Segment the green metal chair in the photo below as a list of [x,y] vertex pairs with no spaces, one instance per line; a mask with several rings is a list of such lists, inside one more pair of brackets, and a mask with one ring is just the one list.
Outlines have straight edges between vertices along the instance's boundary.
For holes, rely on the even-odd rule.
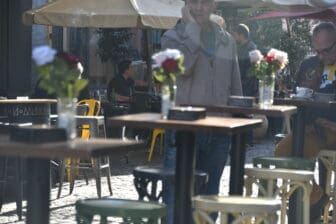
[[160,224],[158,223],[164,224],[166,215],[166,205],[161,203],[140,201],[135,200],[119,199],[110,199],[107,198],[103,199],[90,199],[78,200],[76,203],[76,217],[77,223],[82,224],[88,224],[92,222],[94,215],[100,215],[100,224],[107,224],[107,217],[121,218],[122,221],[119,223],[131,223],[138,224],[136,223]]
[[[314,172],[315,168],[316,161],[312,159],[301,158],[297,157],[258,157],[253,159],[253,166],[261,168],[270,168],[283,169],[294,170],[309,171]],[[291,197],[289,204],[290,209],[288,210],[288,222],[290,223],[303,224],[307,214],[304,214],[304,209],[305,209],[301,200],[304,196],[303,189],[299,188],[294,191],[296,191],[295,197]],[[266,186],[266,181],[261,181],[261,186]],[[295,209],[291,209],[292,207]]]

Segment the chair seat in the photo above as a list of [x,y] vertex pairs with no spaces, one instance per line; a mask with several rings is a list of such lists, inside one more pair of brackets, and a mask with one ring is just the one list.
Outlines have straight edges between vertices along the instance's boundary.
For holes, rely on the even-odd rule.
[[307,182],[313,179],[315,174],[311,171],[301,170],[281,169],[277,169],[257,168],[246,168],[244,173],[248,176],[253,176],[255,175],[263,179],[288,179],[298,181]]
[[233,196],[226,196],[202,195],[200,196],[194,196],[193,201],[194,206],[200,209],[207,211],[213,211],[215,210],[224,211],[228,213],[243,212],[250,213],[257,212],[255,213],[270,212],[275,212],[280,210],[281,201],[273,198],[259,198],[255,197]]
[[233,220],[229,223],[262,223],[277,224],[277,211],[279,211],[281,207],[281,203],[279,200],[272,198],[261,198],[238,196],[228,196],[206,195],[202,195],[200,196],[196,196],[192,199],[194,211],[193,214],[195,223],[198,224],[205,224],[203,223],[216,224],[211,218],[211,214],[215,212],[220,212],[220,224],[227,224],[229,219],[228,216],[230,214]]
[[[163,193],[161,190],[158,194],[157,189],[157,181],[168,181],[173,183],[175,179],[175,170],[166,168],[159,166],[138,166],[133,170],[134,182],[135,187],[139,196],[139,199],[142,200],[146,197],[150,200],[154,201],[158,201],[163,197]],[[195,195],[202,190],[206,185],[208,181],[208,174],[202,171],[195,171]],[[151,182],[151,189],[148,189],[148,186]]]
[[[163,166],[137,166],[139,167],[135,167],[133,171],[133,175],[136,176],[150,177],[154,179],[167,180],[174,180],[175,174],[175,170],[162,167]],[[195,173],[196,178],[200,179],[204,179],[206,182],[208,178],[208,174],[202,171],[196,170]]]
[[76,205],[77,217],[84,216],[91,217],[94,215],[99,215],[103,217],[118,217],[136,219],[147,218],[151,219],[155,219],[162,218],[166,216],[166,205],[158,203],[123,199],[110,199],[106,198],[104,199],[91,199],[77,200]]
[[267,167],[274,166],[277,168],[293,169],[304,170],[308,170],[313,171],[315,168],[315,160],[311,159],[302,158],[296,157],[258,157],[253,159],[253,163],[256,168],[259,164],[263,167]]

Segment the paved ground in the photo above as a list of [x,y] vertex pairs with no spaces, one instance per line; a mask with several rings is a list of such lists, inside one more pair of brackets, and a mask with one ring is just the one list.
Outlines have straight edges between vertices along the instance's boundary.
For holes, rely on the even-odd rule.
[[[74,204],[76,200],[86,198],[97,197],[94,179],[90,179],[89,185],[85,185],[85,181],[81,180],[76,181],[74,191],[72,195],[69,195],[69,186],[67,182],[63,187],[61,199],[56,199],[57,188],[53,188],[51,194],[51,200],[50,204],[51,210],[50,219],[50,223],[55,224],[75,224],[75,213]],[[112,159],[111,164],[113,168],[112,171],[112,178],[113,198],[118,198],[137,199],[137,195],[134,187],[133,186],[133,179],[131,174],[132,170],[135,166],[148,163],[146,161],[147,154],[146,149],[128,153],[129,162],[126,164],[125,157],[121,156]],[[252,158],[259,156],[273,155],[274,145],[273,141],[269,139],[264,139],[253,147],[248,148],[246,159],[246,165],[250,167]],[[15,203],[8,203],[3,205],[0,217],[0,223],[16,223],[21,224],[25,221],[18,221],[15,211]],[[230,170],[229,166],[226,166],[221,183],[221,194],[226,195],[228,191],[228,179]],[[106,182],[106,178],[102,178],[102,196],[110,198]],[[154,156],[152,164],[159,164],[161,159],[157,152]],[[26,211],[26,204],[24,201],[24,215]]]

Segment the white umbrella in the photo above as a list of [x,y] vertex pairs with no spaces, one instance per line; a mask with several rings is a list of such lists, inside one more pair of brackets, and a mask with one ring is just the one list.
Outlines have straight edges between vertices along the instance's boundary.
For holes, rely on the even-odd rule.
[[173,27],[181,16],[181,9],[185,2],[178,0],[93,0],[58,0],[36,8],[26,11],[23,15],[23,20],[25,24],[37,24],[70,27],[89,27],[112,28],[148,28],[167,29]]

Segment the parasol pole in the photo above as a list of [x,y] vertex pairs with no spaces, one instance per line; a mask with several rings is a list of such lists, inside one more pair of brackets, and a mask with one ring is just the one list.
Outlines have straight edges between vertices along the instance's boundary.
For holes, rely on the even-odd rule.
[[149,80],[148,81],[148,89],[151,90],[152,90],[153,83],[152,70],[151,61],[152,49],[149,45],[148,36],[148,30],[146,29],[142,29],[142,32],[144,40],[144,47],[145,45],[144,52],[147,69],[147,76]]

